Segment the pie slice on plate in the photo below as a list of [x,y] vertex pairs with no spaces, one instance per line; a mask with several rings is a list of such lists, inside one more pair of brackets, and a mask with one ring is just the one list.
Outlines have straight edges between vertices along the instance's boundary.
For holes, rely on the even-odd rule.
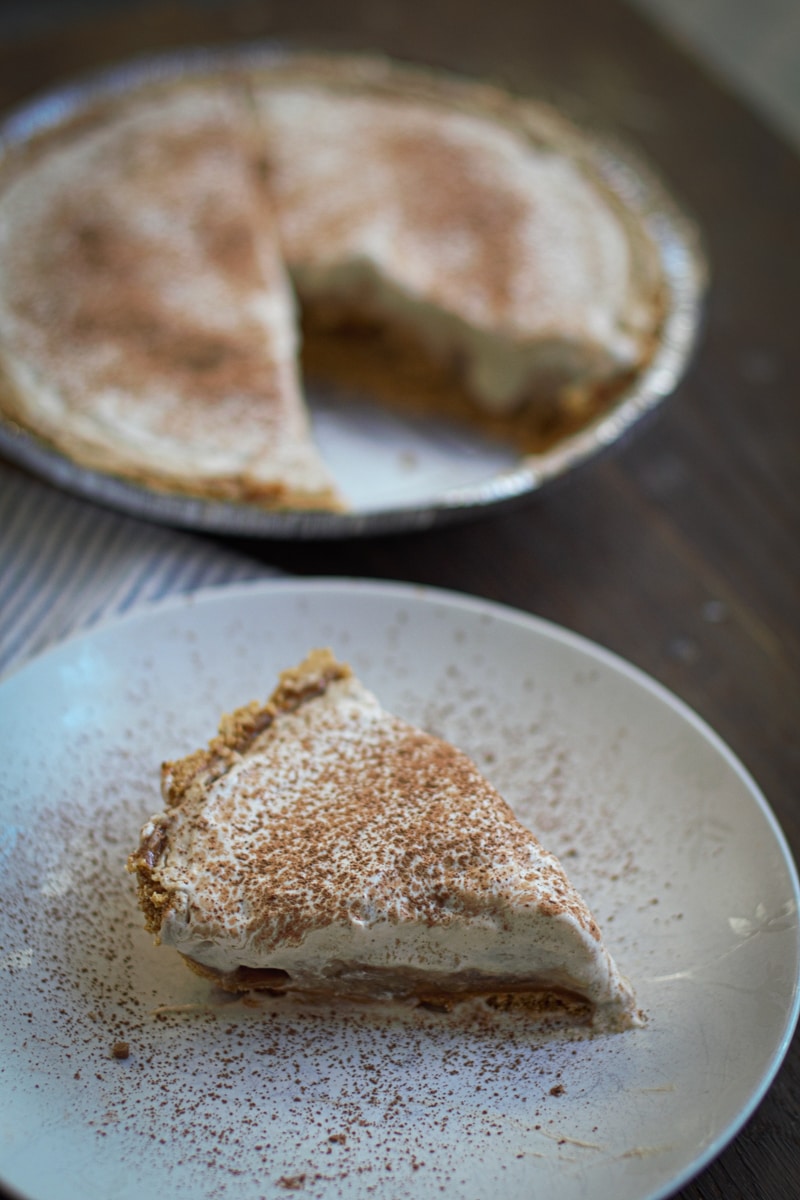
[[401,998],[446,1006],[466,997],[524,997],[534,1011],[558,1013],[603,1028],[625,1028],[638,1020],[633,993],[606,951],[594,919],[553,855],[544,850],[464,753],[385,711],[373,695],[327,651],[314,651],[297,668],[284,672],[271,699],[226,715],[209,747],[163,767],[164,810],[143,827],[139,848],[129,857],[147,927],[162,943],[177,948],[192,968],[231,992],[259,988],[365,999]]
[[258,169],[261,152],[253,137],[251,112],[237,88],[209,83],[152,89],[100,106],[10,156],[0,168],[0,410],[83,466],[124,476],[154,488],[277,506],[339,507],[339,496],[311,440],[298,380],[295,305],[278,246],[269,197]]

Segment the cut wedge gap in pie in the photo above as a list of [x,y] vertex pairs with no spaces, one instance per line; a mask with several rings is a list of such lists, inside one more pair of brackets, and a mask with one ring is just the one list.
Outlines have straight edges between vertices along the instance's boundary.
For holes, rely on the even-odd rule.
[[496,1008],[521,1000],[532,1012],[557,1014],[604,1030],[625,1028],[639,1022],[634,995],[604,946],[597,925],[558,862],[515,817],[509,807],[463,751],[387,712],[350,670],[327,651],[314,651],[297,667],[283,673],[270,701],[245,707],[222,719],[218,736],[206,748],[162,767],[164,809],[143,827],[139,847],[129,858],[146,924],[158,941],[179,951],[192,969],[232,992],[254,989],[363,1000],[399,999],[445,1009],[466,998],[484,997]]

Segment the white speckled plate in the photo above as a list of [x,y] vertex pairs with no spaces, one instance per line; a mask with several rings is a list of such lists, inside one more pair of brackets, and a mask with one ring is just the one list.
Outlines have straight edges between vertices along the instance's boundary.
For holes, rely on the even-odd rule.
[[[399,585],[291,581],[215,591],[161,605],[62,645],[0,684],[4,774],[0,819],[3,895],[0,911],[0,1179],[32,1200],[271,1198],[296,1190],[306,1197],[413,1197],[629,1200],[665,1197],[709,1161],[740,1128],[773,1079],[794,1028],[798,1006],[798,883],[784,839],[757,787],[719,739],[679,701],[622,661],[565,631],[525,615],[460,596]],[[331,644],[398,712],[453,739],[471,752],[543,841],[562,856],[650,1017],[644,1029],[578,1041],[549,1039],[518,1016],[340,1010],[277,998],[252,1001],[220,996],[144,933],[124,863],[143,819],[158,807],[158,764],[205,741],[221,711],[270,690],[276,672],[318,644]],[[112,1056],[117,1042],[128,1042],[128,1058]]]
[[[207,500],[151,490],[124,479],[82,467],[0,414],[0,452],[51,482],[90,499],[149,520],[213,532],[292,539],[350,537],[423,528],[471,517],[486,509],[517,502],[619,440],[673,391],[684,374],[695,345],[701,318],[707,270],[698,230],[650,168],[620,145],[592,138],[589,144],[596,168],[621,204],[640,220],[656,246],[665,285],[665,314],[656,349],[648,365],[605,410],[584,427],[561,438],[540,454],[521,455],[515,448],[450,421],[430,419],[384,409],[364,397],[311,385],[307,397],[317,443],[350,507],[348,512],[270,511],[250,505]],[[180,78],[239,66],[260,67],[285,57],[288,51],[275,44],[246,43],[226,49],[183,51],[122,64],[39,95],[0,120],[0,161],[43,129],[56,129],[101,98],[124,93],[148,80]]]

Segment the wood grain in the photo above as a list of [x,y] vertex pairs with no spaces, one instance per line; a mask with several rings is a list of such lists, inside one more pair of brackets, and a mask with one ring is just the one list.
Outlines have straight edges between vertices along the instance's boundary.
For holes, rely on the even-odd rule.
[[[585,123],[615,132],[647,155],[701,223],[713,271],[704,338],[690,371],[675,396],[625,442],[513,511],[437,532],[334,544],[246,544],[245,549],[291,571],[413,580],[487,596],[557,621],[623,654],[683,697],[720,733],[759,780],[796,853],[800,852],[800,570],[800,341],[796,332],[800,300],[800,159],[725,89],[618,0],[561,0],[557,3],[462,0],[386,1],[276,0],[222,5],[154,4],[0,50],[0,101],[7,105],[72,74],[133,55],[181,45],[271,35],[315,46],[372,49],[499,79],[511,86],[555,99]],[[747,1126],[713,1164],[679,1194],[683,1200],[784,1200],[800,1194],[800,1044],[796,1039],[773,1087]]]

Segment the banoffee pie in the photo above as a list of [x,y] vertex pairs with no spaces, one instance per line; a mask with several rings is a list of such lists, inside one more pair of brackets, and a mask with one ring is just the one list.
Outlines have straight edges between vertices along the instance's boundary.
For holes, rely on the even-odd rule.
[[637,1023],[634,995],[603,944],[596,922],[557,861],[515,817],[509,807],[463,751],[387,712],[350,670],[327,651],[315,651],[297,667],[285,672],[267,704],[254,703],[225,717],[208,747],[163,767],[164,810],[148,821],[127,867],[138,877],[138,894],[148,928],[160,942],[179,951],[193,970],[232,992],[257,989],[366,1000],[397,998],[446,1008],[466,997],[484,997],[494,1004],[524,1000],[530,1011],[614,1030]]

